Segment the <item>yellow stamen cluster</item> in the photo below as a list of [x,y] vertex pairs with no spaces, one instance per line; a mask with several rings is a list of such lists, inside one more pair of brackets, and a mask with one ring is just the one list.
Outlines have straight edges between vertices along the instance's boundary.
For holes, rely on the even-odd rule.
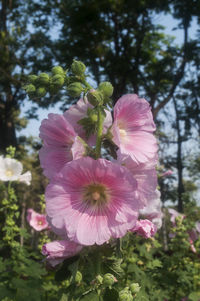
[[95,184],[91,184],[85,187],[83,191],[83,201],[92,206],[99,207],[101,207],[107,203],[108,203],[109,199],[109,195],[107,189],[104,185],[93,183]]

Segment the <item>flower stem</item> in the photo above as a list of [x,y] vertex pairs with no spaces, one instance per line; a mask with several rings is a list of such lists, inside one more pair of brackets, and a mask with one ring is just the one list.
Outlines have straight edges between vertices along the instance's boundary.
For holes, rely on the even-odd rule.
[[96,147],[95,151],[96,157],[96,159],[100,157],[101,155],[101,142],[102,138],[103,126],[103,114],[101,113],[101,109],[102,108],[98,107],[98,115],[97,132]]

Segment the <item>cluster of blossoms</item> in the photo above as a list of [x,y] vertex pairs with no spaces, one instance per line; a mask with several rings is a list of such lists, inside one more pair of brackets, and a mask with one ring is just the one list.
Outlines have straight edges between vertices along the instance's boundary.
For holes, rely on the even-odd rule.
[[31,179],[31,172],[29,171],[25,172],[27,173],[22,174],[23,169],[23,165],[18,161],[16,159],[10,158],[5,158],[2,156],[0,156],[0,181],[6,181],[4,182],[11,181],[17,181],[22,182],[28,185],[30,185]]
[[[47,243],[43,248],[43,252],[51,262],[54,265],[62,260],[79,252],[83,246],[101,245],[111,238],[122,238],[128,231],[135,232],[147,238],[152,237],[161,225],[162,215],[160,201],[160,194],[157,188],[157,177],[155,168],[157,163],[157,144],[153,133],[155,128],[150,107],[147,101],[134,94],[128,94],[121,97],[114,107],[114,121],[110,112],[104,107],[104,113],[96,108],[90,98],[85,96],[63,114],[49,114],[47,119],[43,120],[40,129],[40,137],[44,142],[39,154],[41,165],[50,182],[45,191],[47,220],[53,232],[60,236],[63,240]],[[106,142],[110,143],[115,152],[114,160],[111,157],[111,152],[106,152]],[[102,141],[105,146],[103,150],[107,159],[101,157],[100,153]],[[91,132],[92,122],[94,122],[94,128]],[[142,217],[148,218],[143,220],[138,218]]]

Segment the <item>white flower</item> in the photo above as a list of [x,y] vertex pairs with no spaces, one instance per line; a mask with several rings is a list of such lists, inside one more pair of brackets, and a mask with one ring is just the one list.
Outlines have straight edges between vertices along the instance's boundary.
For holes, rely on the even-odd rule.
[[18,181],[26,183],[28,185],[30,185],[31,178],[31,174],[30,171],[29,171],[22,175],[23,166],[22,165],[20,162],[14,159],[9,158],[5,158],[2,156],[0,156],[0,180],[3,181]]

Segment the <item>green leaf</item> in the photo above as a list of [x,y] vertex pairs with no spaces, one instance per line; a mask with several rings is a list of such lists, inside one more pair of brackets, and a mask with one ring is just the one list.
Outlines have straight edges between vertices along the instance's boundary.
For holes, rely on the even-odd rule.
[[116,289],[112,289],[106,288],[106,290],[104,294],[103,299],[105,301],[114,301],[118,300],[119,295],[117,290]]
[[189,301],[199,301],[200,299],[200,293],[198,292],[194,292],[190,294],[189,297]]
[[61,301],[68,301],[68,296],[66,294],[62,294],[62,296],[60,300]]

